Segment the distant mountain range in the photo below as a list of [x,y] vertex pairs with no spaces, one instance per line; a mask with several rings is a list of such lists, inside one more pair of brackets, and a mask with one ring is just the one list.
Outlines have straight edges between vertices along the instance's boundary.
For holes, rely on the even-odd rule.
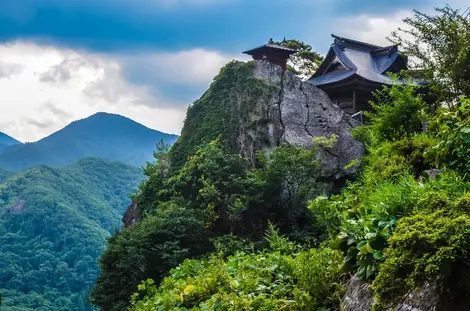
[[47,165],[60,167],[71,164],[83,158],[94,157],[118,161],[138,166],[143,165],[149,160],[153,160],[153,152],[156,148],[156,144],[162,140],[168,144],[173,144],[179,136],[163,133],[144,126],[128,118],[119,115],[106,113],[98,113],[87,118],[73,122],[64,128],[36,142],[23,144],[7,135],[0,132],[0,167],[12,171],[18,171],[38,165]]

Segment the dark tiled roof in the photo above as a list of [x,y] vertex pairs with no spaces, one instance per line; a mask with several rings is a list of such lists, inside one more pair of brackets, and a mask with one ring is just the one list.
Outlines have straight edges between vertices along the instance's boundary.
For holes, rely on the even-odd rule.
[[[396,46],[382,47],[350,39],[347,39],[332,35],[335,40],[324,61],[309,81],[318,86],[337,82],[356,75],[372,82],[391,85],[395,82],[387,76],[387,72],[393,65],[399,69],[406,69],[406,60],[400,55]],[[344,67],[342,71],[327,72],[330,65],[334,60],[338,61]]]
[[274,44],[270,44],[268,43],[255,48],[251,49],[242,53],[247,54],[251,54],[257,51],[265,49],[276,49],[288,52],[291,54],[295,53],[297,50],[290,48],[285,47],[280,45]]

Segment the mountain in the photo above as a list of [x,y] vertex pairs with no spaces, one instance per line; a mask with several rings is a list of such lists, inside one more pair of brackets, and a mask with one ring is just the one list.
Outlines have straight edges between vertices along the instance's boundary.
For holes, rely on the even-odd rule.
[[68,165],[86,157],[96,157],[118,161],[138,166],[144,165],[146,161],[153,159],[153,152],[158,142],[162,140],[169,145],[173,143],[178,139],[176,135],[163,133],[144,126],[128,118],[119,115],[106,113],[98,113],[87,118],[73,122],[64,128],[37,142],[11,146],[2,152],[0,150],[0,166],[8,170],[17,171],[39,165],[47,165],[59,167]]
[[130,202],[129,194],[135,191],[142,178],[142,174],[139,168],[122,163],[94,158],[88,158],[63,168],[56,168],[45,166],[39,166],[8,176],[0,185],[0,278],[2,301],[1,311],[58,311],[66,310],[89,311],[93,310],[87,302],[88,291],[93,285],[99,270],[97,260],[106,245],[106,240],[119,224],[124,211]]
[[0,152],[1,152],[9,148],[10,146],[22,144],[20,142],[8,135],[4,133],[0,132]]
[[0,132],[0,145],[9,146],[14,145],[21,144],[21,142],[4,133]]

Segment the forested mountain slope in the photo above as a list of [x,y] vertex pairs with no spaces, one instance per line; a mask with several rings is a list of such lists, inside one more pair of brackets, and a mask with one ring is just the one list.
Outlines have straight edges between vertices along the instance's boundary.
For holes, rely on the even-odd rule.
[[156,144],[161,140],[170,145],[177,139],[177,135],[167,134],[146,127],[130,119],[119,115],[106,113],[98,113],[87,118],[73,122],[59,131],[37,142],[11,146],[0,151],[0,167],[10,170],[16,171],[38,165],[49,165],[57,167],[71,164],[85,157],[96,157],[118,161],[138,166],[144,165],[147,161],[152,159]]
[[134,192],[142,177],[141,169],[126,164],[94,158],[88,158],[61,169],[44,166],[39,166],[14,174],[0,182],[0,284],[3,301],[1,309],[7,311],[39,310],[43,311],[92,310],[87,301],[88,289],[92,287],[98,273],[97,260],[104,248],[106,239],[120,223],[121,216],[130,202],[129,194]]

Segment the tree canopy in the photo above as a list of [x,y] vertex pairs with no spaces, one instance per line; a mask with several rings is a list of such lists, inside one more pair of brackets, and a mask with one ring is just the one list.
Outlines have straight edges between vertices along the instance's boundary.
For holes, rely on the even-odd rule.
[[2,301],[1,311],[70,311],[93,311],[88,301],[88,290],[93,287],[99,271],[97,260],[104,250],[106,240],[120,223],[121,216],[129,203],[129,193],[134,192],[142,175],[138,168],[124,164],[98,159],[85,159],[63,169],[40,166],[13,175],[0,182],[0,278]]
[[404,19],[406,27],[401,28],[393,33],[390,39],[395,43],[400,45],[401,51],[408,56],[414,69],[424,72],[424,76],[431,84],[432,88],[439,99],[447,102],[454,101],[460,96],[470,97],[470,19],[461,11],[448,6],[441,8],[435,8],[435,14],[427,14],[414,10],[414,16]]

